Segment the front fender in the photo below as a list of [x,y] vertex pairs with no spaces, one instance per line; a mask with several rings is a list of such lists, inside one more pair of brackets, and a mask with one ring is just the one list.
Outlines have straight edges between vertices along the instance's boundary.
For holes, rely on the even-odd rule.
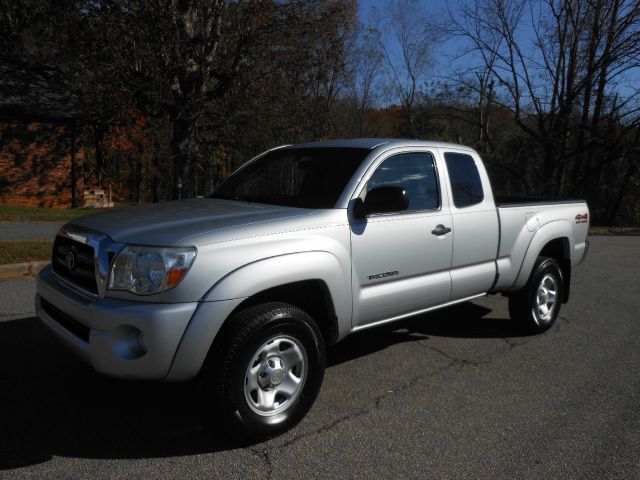
[[183,336],[167,380],[173,381],[193,378],[200,370],[218,332],[231,313],[247,298],[273,287],[306,280],[320,280],[325,283],[331,296],[338,322],[339,336],[343,336],[351,327],[352,304],[348,269],[343,267],[333,254],[322,251],[311,251],[276,256],[256,261],[240,267],[223,277],[204,295]]
[[[522,263],[516,280],[508,291],[517,291],[524,287],[528,280],[536,260],[546,244],[555,239],[562,238],[567,238],[570,246],[574,245],[574,236],[572,226],[570,222],[566,220],[557,220],[546,224],[539,229],[532,238],[528,246],[524,259]],[[569,248],[569,253],[573,265],[573,248]]]
[[309,251],[275,256],[259,260],[243,266],[229,273],[215,284],[203,298],[203,301],[218,301],[251,296],[273,287],[299,281],[322,279],[327,286],[332,298],[336,314],[339,319],[346,318],[351,319],[351,307],[350,284],[348,280],[348,269],[344,269],[337,258],[333,254],[322,251]]

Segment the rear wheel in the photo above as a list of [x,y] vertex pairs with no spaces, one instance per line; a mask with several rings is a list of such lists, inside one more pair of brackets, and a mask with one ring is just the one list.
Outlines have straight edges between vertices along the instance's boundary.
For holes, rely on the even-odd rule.
[[307,413],[315,401],[323,379],[325,363],[325,344],[316,323],[307,313],[292,305],[273,302],[250,307],[239,312],[229,319],[230,325],[221,342],[216,342],[221,348],[211,356],[201,375],[201,379],[205,397],[205,413],[214,424],[224,424],[230,434],[242,440],[255,441],[265,439],[283,432],[297,424]]
[[522,328],[532,333],[540,333],[550,328],[554,323],[559,313],[563,295],[564,286],[562,272],[556,260],[548,257],[539,257],[534,265],[530,278],[524,288],[509,298],[509,310],[512,320],[518,322]]

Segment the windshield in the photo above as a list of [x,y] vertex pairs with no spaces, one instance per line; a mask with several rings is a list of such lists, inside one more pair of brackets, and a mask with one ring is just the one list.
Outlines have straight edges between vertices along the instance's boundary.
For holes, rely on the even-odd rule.
[[350,148],[306,148],[302,149],[282,149],[269,152],[232,175],[212,194],[210,198],[217,198],[304,208],[334,208],[340,195],[357,168],[370,151],[366,149]]

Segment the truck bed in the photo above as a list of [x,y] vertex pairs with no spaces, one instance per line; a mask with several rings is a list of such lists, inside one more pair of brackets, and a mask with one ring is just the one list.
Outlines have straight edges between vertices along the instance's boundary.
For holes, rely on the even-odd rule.
[[588,208],[585,200],[567,200],[535,201],[531,198],[525,199],[498,197],[496,203],[500,226],[500,241],[497,262],[499,276],[493,291],[513,291],[522,287],[527,278],[523,273],[529,271],[525,261],[532,244],[539,238],[544,238],[546,243],[554,238],[557,232],[563,231],[562,248],[565,248],[573,267],[581,261],[586,247],[585,241],[588,230]]

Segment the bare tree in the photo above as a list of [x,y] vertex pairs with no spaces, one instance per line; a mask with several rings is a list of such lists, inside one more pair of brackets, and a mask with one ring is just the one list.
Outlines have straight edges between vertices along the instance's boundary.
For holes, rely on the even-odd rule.
[[350,91],[354,104],[355,128],[354,133],[360,137],[367,135],[369,131],[366,119],[367,111],[375,107],[380,78],[382,73],[383,55],[379,44],[377,32],[361,25],[359,34],[356,38],[356,44],[352,46],[353,56],[350,67]]
[[468,51],[478,61],[475,66],[482,75],[479,82],[481,91],[486,83],[482,80],[487,73],[495,82],[496,91],[490,100],[496,107],[509,110],[519,128],[539,146],[541,162],[530,162],[524,167],[530,171],[532,183],[539,186],[539,194],[562,195],[569,192],[587,195],[599,183],[609,163],[624,162],[622,151],[626,136],[640,124],[639,90],[622,86],[624,82],[638,74],[640,51],[640,2],[636,0],[492,0],[486,1],[472,0],[464,3],[449,17],[453,30],[467,41]]
[[438,32],[421,3],[415,0],[391,0],[381,12],[374,9],[373,20],[377,28],[378,41],[382,52],[385,70],[388,76],[393,96],[399,101],[404,114],[407,126],[407,133],[413,137],[417,136],[416,121],[416,107],[426,75],[433,62],[432,53],[439,38]]
[[312,99],[313,110],[311,116],[314,121],[308,133],[316,140],[329,135],[332,122],[333,106],[344,84],[344,76],[348,59],[348,48],[352,44],[355,31],[353,27],[356,23],[357,11],[357,4],[351,1],[327,2],[321,2],[315,1],[312,8],[319,10],[315,17],[320,19],[314,29],[313,42],[308,50],[311,62],[306,73],[309,83]]
[[158,12],[167,15],[166,43],[162,46],[168,91],[169,96],[163,106],[168,111],[172,129],[172,153],[177,176],[181,179],[184,193],[188,196],[195,194],[195,184],[193,176],[198,150],[198,123],[205,110],[206,102],[219,97],[230,81],[224,74],[215,70],[216,54],[220,43],[223,13],[225,2],[221,0],[200,1],[158,0],[157,5],[150,5],[145,8],[158,8]]

